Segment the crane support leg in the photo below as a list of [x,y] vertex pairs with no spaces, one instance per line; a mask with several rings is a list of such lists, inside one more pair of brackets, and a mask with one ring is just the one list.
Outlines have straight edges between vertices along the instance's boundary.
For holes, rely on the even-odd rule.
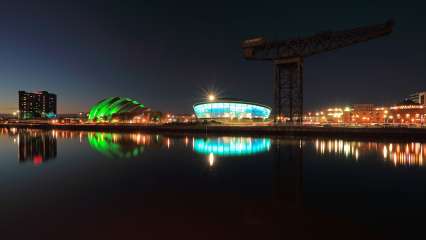
[[285,117],[289,119],[288,123],[295,125],[301,125],[303,121],[303,58],[293,58],[289,59],[279,60],[274,62],[274,72],[275,76],[274,87],[274,114],[275,116],[274,121],[277,125],[283,122]]

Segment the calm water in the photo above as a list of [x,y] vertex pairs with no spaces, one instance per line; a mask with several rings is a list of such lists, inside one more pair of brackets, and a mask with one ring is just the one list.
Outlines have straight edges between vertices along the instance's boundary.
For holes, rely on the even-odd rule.
[[118,239],[136,237],[147,239],[179,238],[188,239],[237,239],[244,238],[267,239],[324,238],[357,239],[364,237],[378,239],[401,238],[410,239],[424,232],[426,221],[426,142],[380,142],[334,139],[314,139],[225,136],[171,136],[138,133],[126,134],[0,129],[0,239],[21,239],[27,237],[34,239],[61,239],[65,238]]

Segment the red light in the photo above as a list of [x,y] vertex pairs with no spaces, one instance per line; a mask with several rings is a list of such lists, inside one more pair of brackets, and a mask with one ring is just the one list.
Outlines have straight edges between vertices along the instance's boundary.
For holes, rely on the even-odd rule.
[[34,155],[33,161],[34,165],[38,166],[38,165],[42,164],[43,160],[42,156],[40,155],[36,155],[35,157]]

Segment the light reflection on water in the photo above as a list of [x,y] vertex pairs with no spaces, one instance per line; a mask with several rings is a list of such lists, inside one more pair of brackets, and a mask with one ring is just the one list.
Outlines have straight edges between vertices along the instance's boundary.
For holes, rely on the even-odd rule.
[[1,129],[1,135],[9,134],[9,135],[13,140],[13,144],[18,145],[17,156],[19,163],[23,163],[32,162],[36,166],[46,162],[46,161],[55,159],[57,156],[57,136],[55,136],[54,132],[36,131],[38,130],[28,131],[18,131],[15,127],[9,130],[5,129]]
[[395,166],[416,166],[423,167],[426,156],[426,144],[417,142],[405,143],[389,143],[367,142],[354,141],[336,140],[321,140],[317,139],[315,142],[315,150],[322,155],[330,154],[344,157],[347,159],[354,159],[357,161],[362,156],[371,153],[377,153],[380,157],[380,159],[386,162],[390,162]]
[[262,138],[240,137],[217,137],[215,138],[195,138],[193,148],[197,153],[206,154],[212,154],[222,156],[236,156],[253,155],[259,153],[264,152],[269,150],[271,146],[271,138]]
[[[93,221],[99,220],[99,212],[109,212],[117,208],[129,213],[132,221],[138,216],[148,222],[159,215],[161,227],[170,212],[195,222],[200,221],[196,216],[205,216],[209,219],[217,213],[217,220],[226,221],[233,214],[244,221],[253,219],[262,223],[263,218],[272,220],[286,218],[290,224],[296,219],[303,219],[305,213],[312,209],[326,216],[335,214],[351,221],[371,224],[375,226],[392,221],[388,216],[407,220],[407,225],[424,220],[425,172],[424,163],[426,143],[417,142],[376,142],[341,140],[257,137],[203,136],[172,136],[157,134],[129,133],[113,133],[0,129],[1,175],[0,204],[11,212],[1,216],[14,216],[21,221],[27,221],[29,215],[38,218],[42,214],[69,210],[70,222],[78,222],[88,218],[87,209],[95,209]],[[321,225],[323,219],[320,215],[315,223],[326,228],[328,224]],[[32,220],[37,228],[44,223]],[[19,162],[31,163],[22,165],[15,163],[17,157]],[[312,222],[309,214],[306,222]],[[122,223],[121,216],[117,225]],[[286,224],[278,228],[285,229]]]
[[[209,165],[213,165],[217,157],[235,157],[253,155],[268,152],[276,141],[267,137],[202,137],[188,136],[176,138],[159,135],[136,133],[112,133],[65,131],[20,130],[14,129],[0,129],[1,135],[9,135],[14,144],[18,145],[18,162],[32,161],[34,165],[40,165],[48,160],[57,158],[57,139],[79,139],[80,143],[85,144],[86,140],[88,145],[94,150],[110,158],[135,158],[142,155],[147,147],[159,147],[165,150],[181,145],[199,154],[205,155]],[[421,167],[425,166],[426,150],[426,144],[418,142],[401,143],[389,142],[376,142],[354,141],[335,139],[327,140],[318,139],[314,140],[298,140],[300,147],[305,148],[312,145],[319,155],[333,155],[345,159],[356,161],[365,156],[374,153],[379,160],[390,163],[396,167],[402,166]]]
[[136,157],[142,154],[144,150],[144,146],[147,142],[147,137],[150,139],[149,136],[143,136],[136,134],[124,135],[112,133],[88,133],[87,137],[90,147],[95,150],[105,155],[110,158],[129,158]]

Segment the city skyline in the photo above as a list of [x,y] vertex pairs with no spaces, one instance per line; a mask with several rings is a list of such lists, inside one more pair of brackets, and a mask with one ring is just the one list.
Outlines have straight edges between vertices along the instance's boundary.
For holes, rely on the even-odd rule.
[[271,0],[262,1],[138,0],[0,0],[0,125],[1,181],[0,195],[2,239],[166,239],[182,237],[186,239],[342,239],[416,239],[424,233],[426,190],[426,34],[424,28],[426,3],[422,1],[357,0],[305,1]]
[[19,90],[33,91],[44,90],[58,94],[58,113],[88,112],[91,106],[105,98],[113,96],[130,97],[151,108],[166,112],[191,112],[192,105],[204,97],[204,89],[216,89],[224,97],[235,97],[272,106],[272,73],[270,64],[251,62],[243,59],[240,44],[246,37],[263,36],[272,39],[282,39],[308,35],[326,30],[339,30],[383,22],[390,18],[396,19],[396,30],[391,36],[312,58],[305,62],[305,106],[307,110],[330,106],[358,103],[375,103],[379,105],[392,105],[410,94],[425,90],[425,36],[421,23],[425,20],[421,13],[421,4],[414,4],[404,8],[385,1],[359,1],[353,4],[323,6],[320,12],[314,3],[310,9],[303,4],[266,3],[254,6],[238,3],[199,3],[195,2],[177,3],[139,3],[135,1],[120,3],[105,1],[50,3],[34,3],[20,4],[13,2],[3,4],[1,18],[0,31],[4,37],[0,42],[2,67],[0,74],[3,85],[0,89],[0,113],[10,113],[18,109],[17,94]]

